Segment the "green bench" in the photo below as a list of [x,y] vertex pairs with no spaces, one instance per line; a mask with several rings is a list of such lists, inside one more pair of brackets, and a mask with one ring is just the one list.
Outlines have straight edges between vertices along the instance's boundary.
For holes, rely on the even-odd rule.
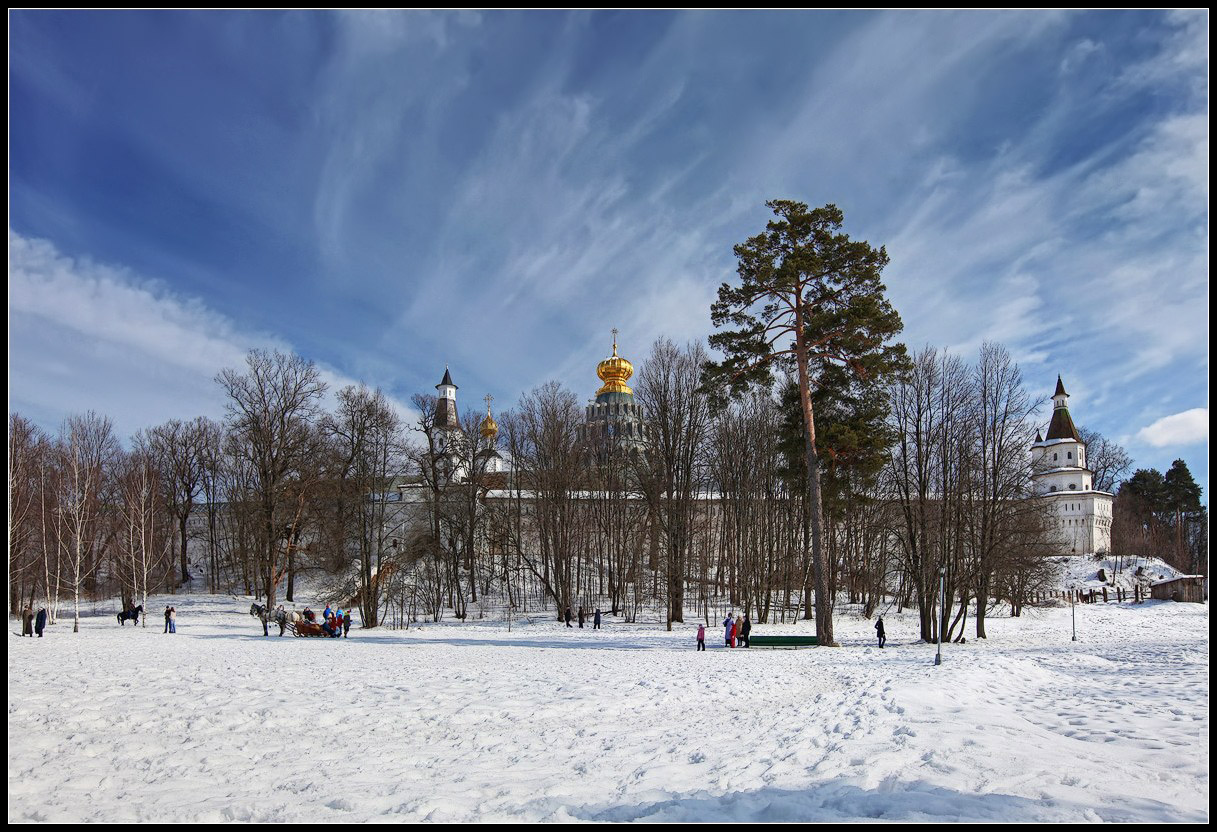
[[816,636],[776,635],[753,635],[748,638],[749,647],[789,647],[794,648],[806,646],[818,646],[818,640]]

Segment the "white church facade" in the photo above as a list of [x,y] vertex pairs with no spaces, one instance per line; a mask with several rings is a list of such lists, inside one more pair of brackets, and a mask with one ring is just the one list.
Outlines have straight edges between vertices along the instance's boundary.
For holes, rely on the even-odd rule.
[[1086,449],[1071,418],[1066,401],[1068,397],[1059,375],[1053,399],[1053,415],[1046,434],[1042,439],[1039,432],[1031,448],[1033,469],[1033,489],[1040,498],[1051,502],[1062,535],[1064,552],[1070,554],[1110,552],[1113,494],[1094,489],[1093,472],[1086,467]]

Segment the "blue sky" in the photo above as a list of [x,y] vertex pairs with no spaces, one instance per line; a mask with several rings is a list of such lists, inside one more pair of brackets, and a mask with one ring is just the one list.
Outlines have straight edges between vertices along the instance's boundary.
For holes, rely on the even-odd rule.
[[888,248],[887,284],[910,346],[946,346],[971,359],[986,338],[1010,347],[1033,391],[1047,398],[1062,374],[1075,421],[1123,443],[1141,467],[1165,468],[1182,456],[1208,491],[1208,12],[1152,12],[88,12],[10,11],[10,407],[53,431],[66,414],[91,409],[110,415],[123,435],[174,418],[223,415],[223,396],[212,377],[254,347],[284,347],[316,361],[335,385],[362,379],[404,404],[414,392],[431,392],[449,364],[465,407],[491,392],[502,407],[551,378],[590,398],[616,326],[623,354],[639,362],[660,334],[681,342],[710,334],[709,306],[720,282],[734,278],[732,246],[764,228],[774,197],[841,206],[849,234]]

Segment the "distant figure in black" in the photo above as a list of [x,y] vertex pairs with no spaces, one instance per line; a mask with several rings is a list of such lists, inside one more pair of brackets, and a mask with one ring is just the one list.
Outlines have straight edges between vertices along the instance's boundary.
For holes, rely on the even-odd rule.
[[353,614],[353,611],[349,610],[343,620],[343,637],[347,639],[350,627]]
[[33,638],[33,625],[34,615],[31,608],[27,605],[22,614],[22,637],[28,635]]
[[571,620],[572,622],[572,615],[571,608],[568,606],[566,610],[565,617],[565,622],[567,627],[572,627]]
[[45,608],[41,608],[38,613],[35,624],[35,631],[38,637],[42,637],[47,619],[47,612]]
[[593,629],[601,629],[601,610],[597,608],[595,611],[594,616]]
[[166,606],[164,614],[164,629],[163,634],[167,634],[169,631],[170,611],[170,607]]
[[878,638],[880,649],[884,647],[886,639],[885,634],[885,630],[882,616],[879,616],[875,626]]
[[583,607],[581,606],[578,611],[578,624],[579,628],[583,628],[585,619],[585,612]]
[[745,613],[740,634],[740,638],[745,648],[749,647],[749,636],[751,628],[751,624],[748,615]]

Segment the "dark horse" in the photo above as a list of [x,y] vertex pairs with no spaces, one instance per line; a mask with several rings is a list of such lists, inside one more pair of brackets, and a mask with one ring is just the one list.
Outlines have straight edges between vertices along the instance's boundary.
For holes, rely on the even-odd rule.
[[268,635],[268,623],[271,619],[272,615],[271,611],[264,606],[252,602],[250,610],[250,615],[258,619],[262,622],[264,630],[264,636]]
[[143,611],[142,604],[134,609],[118,613],[117,615],[117,619],[120,624],[124,626],[127,620],[132,620],[133,622],[138,624],[139,618]]

